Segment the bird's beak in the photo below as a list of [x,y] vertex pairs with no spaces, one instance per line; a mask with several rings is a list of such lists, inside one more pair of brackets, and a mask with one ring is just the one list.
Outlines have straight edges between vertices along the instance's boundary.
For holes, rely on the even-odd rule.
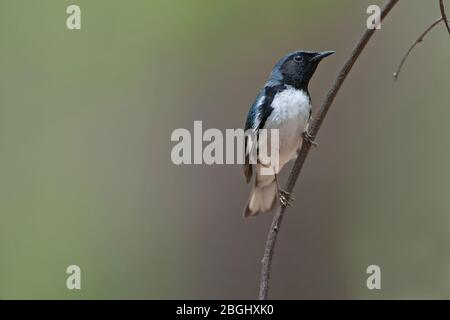
[[317,61],[318,62],[324,58],[335,53],[334,51],[324,51],[322,52],[318,52],[315,56],[310,59],[310,63],[311,62]]

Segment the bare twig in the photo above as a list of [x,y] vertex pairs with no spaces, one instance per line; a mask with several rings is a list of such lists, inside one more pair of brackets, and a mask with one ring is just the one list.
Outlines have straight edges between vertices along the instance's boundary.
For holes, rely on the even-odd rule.
[[441,17],[430,25],[418,38],[410,47],[406,53],[403,57],[398,67],[396,72],[393,75],[395,80],[397,80],[403,66],[405,62],[409,55],[415,47],[417,45],[422,42],[425,36],[437,25],[445,18]]
[[[361,53],[374,33],[376,29],[367,29],[362,35],[360,39],[357,43],[350,56],[340,71],[333,85],[327,95],[325,100],[319,110],[318,114],[314,119],[309,130],[310,135],[314,138],[317,134],[324,120],[326,115],[343,83]],[[286,207],[280,206],[273,219],[268,235],[263,256],[260,283],[259,299],[263,300],[267,299],[268,295],[271,266],[273,255],[279,229],[283,219]],[[290,174],[288,180],[285,190],[291,194],[304,163],[311,147],[311,143],[303,143],[301,149]],[[399,0],[388,0],[381,11],[381,19],[382,21]]]
[[397,80],[401,70],[403,66],[409,55],[415,47],[417,45],[422,42],[426,35],[437,25],[442,21],[443,21],[449,34],[450,34],[450,29],[449,22],[450,22],[447,18],[444,5],[443,0],[439,0],[439,4],[441,13],[441,17],[430,25],[418,38],[410,47],[406,53],[403,57],[398,67],[396,72],[393,75],[395,80]]
[[444,5],[443,0],[439,0],[440,9],[442,18],[446,26],[448,32],[450,35],[450,27],[448,22],[449,22],[447,18]]

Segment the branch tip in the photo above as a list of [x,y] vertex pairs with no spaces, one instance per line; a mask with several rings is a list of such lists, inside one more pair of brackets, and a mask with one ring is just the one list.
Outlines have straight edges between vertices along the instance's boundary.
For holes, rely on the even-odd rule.
[[396,72],[394,72],[394,79],[397,80],[403,66],[410,54],[416,46],[417,45],[422,42],[428,33],[437,25],[442,21],[448,21],[441,17],[439,19],[434,22],[423,32],[420,35],[417,39],[410,47],[405,54],[401,60]]

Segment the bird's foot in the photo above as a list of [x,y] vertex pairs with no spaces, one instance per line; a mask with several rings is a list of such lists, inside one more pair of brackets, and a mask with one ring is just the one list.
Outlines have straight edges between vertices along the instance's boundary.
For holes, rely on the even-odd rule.
[[292,206],[292,202],[295,200],[291,195],[291,194],[283,190],[279,190],[279,198],[280,202],[284,207],[291,206]]
[[314,138],[307,130],[303,132],[303,139],[309,144],[315,147],[319,146],[318,145],[314,140]]

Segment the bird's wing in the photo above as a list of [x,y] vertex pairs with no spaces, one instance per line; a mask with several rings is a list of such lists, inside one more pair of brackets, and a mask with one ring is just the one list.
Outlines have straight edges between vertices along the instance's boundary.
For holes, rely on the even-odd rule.
[[[250,129],[254,131],[253,136],[257,138],[258,136],[258,131],[264,127],[267,119],[271,114],[273,109],[271,105],[275,95],[284,88],[284,85],[278,85],[274,86],[265,86],[259,93],[251,107],[249,112],[247,118],[245,125],[245,132]],[[251,180],[252,174],[252,166],[249,160],[251,154],[255,154],[252,152],[257,145],[257,143],[252,143],[252,145],[248,147],[248,134],[245,137],[245,154],[244,173],[247,183]]]

